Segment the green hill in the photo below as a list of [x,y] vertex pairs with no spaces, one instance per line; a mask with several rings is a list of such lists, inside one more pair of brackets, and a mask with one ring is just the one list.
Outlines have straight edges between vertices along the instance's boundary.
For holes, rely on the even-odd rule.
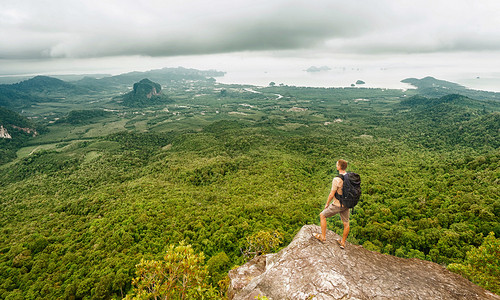
[[10,126],[14,125],[20,127],[34,127],[34,124],[26,118],[15,112],[5,108],[1,107],[0,108],[0,124],[6,126]]
[[46,95],[50,97],[55,95],[76,93],[77,94],[82,94],[91,92],[91,90],[76,85],[59,79],[47,76],[36,76],[32,78],[12,85],[12,88],[18,91],[27,93],[36,94],[44,96]]
[[0,106],[1,106],[20,111],[24,108],[29,107],[34,103],[42,101],[41,97],[17,90],[10,85],[0,85]]
[[475,99],[479,100],[494,101],[498,106],[498,101],[500,101],[500,93],[469,89],[461,85],[443,80],[439,80],[432,77],[426,77],[421,79],[412,78],[408,78],[401,81],[401,82],[408,83],[416,87],[418,91],[418,94],[429,97],[442,97],[451,94],[459,94]]
[[111,112],[106,111],[97,109],[92,110],[75,110],[71,111],[66,115],[55,122],[56,123],[66,123],[74,125],[80,125],[98,122],[100,120],[111,115]]
[[54,78],[46,76],[35,76],[35,77],[13,84],[6,84],[0,85],[0,105],[18,111],[29,108],[33,105],[42,102],[47,102],[51,101],[56,102],[60,102],[60,99],[73,95],[82,95],[92,93],[92,90],[82,87]]
[[38,134],[37,130],[40,131],[40,127],[36,125],[31,121],[15,112],[0,106],[0,125],[7,131],[11,138],[0,138],[0,165],[16,158],[16,151],[28,141],[32,139],[34,135]]
[[59,79],[46,76],[36,76],[32,78],[19,83],[13,84],[13,89],[34,92],[42,92],[55,90],[66,89],[70,89],[75,86]]
[[[440,98],[428,98],[420,96],[415,96],[401,102],[404,111],[399,116],[407,120],[411,129],[406,128],[408,138],[422,143],[420,144],[434,147],[445,148],[453,145],[457,145],[478,147],[489,146],[496,150],[500,145],[500,133],[498,129],[498,124],[500,124],[500,113],[497,105],[495,112],[487,112],[482,102],[464,96],[453,94],[455,95],[447,95]],[[409,111],[404,110],[411,107]]]

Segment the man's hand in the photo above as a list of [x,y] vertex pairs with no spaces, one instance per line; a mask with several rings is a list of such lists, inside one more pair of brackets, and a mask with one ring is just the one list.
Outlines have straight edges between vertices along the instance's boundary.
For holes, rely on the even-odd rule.
[[324,208],[326,209],[329,205],[329,203],[326,203]]

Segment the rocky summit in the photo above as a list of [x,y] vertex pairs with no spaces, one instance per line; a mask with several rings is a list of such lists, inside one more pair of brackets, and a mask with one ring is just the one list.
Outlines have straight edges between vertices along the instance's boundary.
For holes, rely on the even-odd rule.
[[229,291],[231,299],[238,300],[254,299],[259,296],[274,300],[289,299],[427,299],[500,299],[500,297],[474,284],[457,274],[451,272],[441,265],[432,262],[415,259],[404,259],[367,250],[360,246],[347,243],[345,249],[341,249],[336,241],[340,236],[331,231],[327,231],[327,240],[323,243],[312,236],[320,231],[320,227],[315,225],[304,225],[292,242],[278,253],[258,256],[239,268],[230,271],[229,276],[231,280]]
[[161,85],[152,81],[148,79],[143,79],[133,85],[133,90],[126,94],[122,97],[124,105],[131,107],[143,107],[149,105],[153,105],[165,102],[165,99],[161,99]]
[[137,97],[145,97],[149,99],[153,96],[159,95],[161,91],[161,85],[157,83],[153,82],[148,79],[144,79],[139,82],[135,83],[133,86],[133,95]]

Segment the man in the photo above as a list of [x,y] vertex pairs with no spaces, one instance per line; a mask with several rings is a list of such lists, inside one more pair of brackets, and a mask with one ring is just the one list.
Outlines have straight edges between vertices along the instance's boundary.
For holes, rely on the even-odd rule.
[[[321,234],[316,234],[313,236],[322,242],[326,241],[326,235],[327,223],[326,219],[335,215],[339,214],[344,226],[343,235],[341,240],[337,240],[337,242],[340,246],[340,248],[344,249],[346,240],[349,232],[349,208],[345,207],[341,207],[339,200],[335,196],[337,192],[338,195],[342,195],[343,180],[337,175],[332,182],[332,188],[325,206],[324,210],[320,213],[321,229]],[[336,167],[340,175],[345,175],[347,167],[347,162],[341,159],[336,162]]]

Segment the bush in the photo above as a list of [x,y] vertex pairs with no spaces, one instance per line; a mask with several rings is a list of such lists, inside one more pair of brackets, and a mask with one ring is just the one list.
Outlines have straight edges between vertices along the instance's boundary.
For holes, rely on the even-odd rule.
[[283,235],[277,230],[273,231],[260,231],[248,237],[247,237],[245,250],[242,251],[248,259],[253,255],[254,257],[260,255],[269,253],[274,252],[277,248],[283,241]]
[[225,252],[221,252],[210,258],[207,262],[207,269],[211,277],[211,283],[215,285],[222,280],[227,276],[227,272],[230,266],[230,260]]
[[204,257],[203,253],[196,254],[190,244],[189,246],[182,242],[177,246],[170,245],[165,256],[163,261],[146,260],[142,259],[140,263],[136,266],[136,277],[132,280],[133,288],[133,295],[128,295],[125,299],[216,299],[216,292],[214,288],[207,283],[208,275],[207,267],[203,266]]

